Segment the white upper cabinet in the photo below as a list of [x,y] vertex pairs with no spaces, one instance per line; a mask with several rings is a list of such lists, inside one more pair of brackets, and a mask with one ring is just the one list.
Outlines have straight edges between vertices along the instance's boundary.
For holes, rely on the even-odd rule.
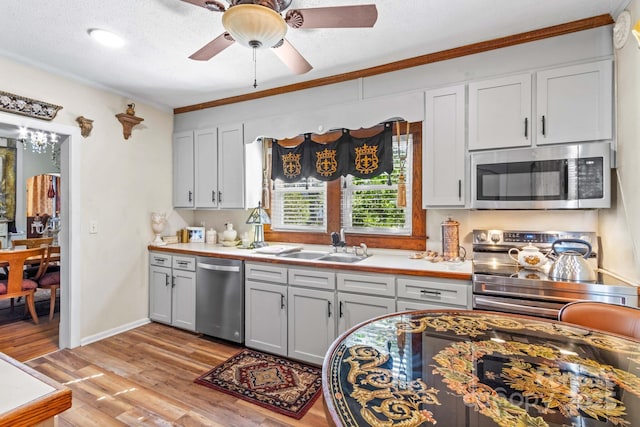
[[262,185],[262,143],[258,140],[245,145],[242,124],[230,124],[214,128],[176,133],[174,137],[173,156],[174,208],[204,208],[243,209],[256,206],[261,199]]
[[214,208],[218,206],[218,152],[217,129],[213,129],[199,130],[195,131],[194,139],[195,149],[195,203],[196,207],[207,208]]
[[[218,166],[218,178],[219,182],[218,191],[218,200],[220,208],[244,208],[245,168],[255,168],[262,169],[261,164],[245,164],[244,154],[243,129],[241,124],[222,126],[218,127],[218,153],[219,157]],[[256,199],[254,203],[256,206],[260,199]],[[253,206],[251,201],[248,202]]]
[[192,131],[187,131],[174,134],[173,141],[173,206],[179,208],[194,208],[194,135]]
[[459,85],[426,92],[426,119],[424,125],[424,141],[422,154],[423,158],[423,207],[465,207],[465,201],[465,117],[465,85]]
[[537,106],[536,141],[537,145],[612,139],[612,133],[613,102],[612,95],[612,62],[607,60],[593,63],[583,64],[538,72],[536,80],[537,86]]
[[518,147],[531,145],[531,73],[469,83],[469,141],[468,146],[469,150]]
[[611,139],[613,135],[613,86],[612,63],[609,59],[596,62],[544,70],[535,73],[536,90],[531,89],[532,73],[469,83],[469,141],[468,150],[478,150],[603,140]]

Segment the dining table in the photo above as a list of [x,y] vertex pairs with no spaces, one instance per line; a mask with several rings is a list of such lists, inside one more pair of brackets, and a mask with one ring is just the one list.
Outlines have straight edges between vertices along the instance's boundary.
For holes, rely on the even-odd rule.
[[355,426],[405,427],[434,425],[448,427],[561,427],[640,426],[640,342],[621,336],[554,320],[476,310],[426,310],[397,313],[376,318],[356,326],[336,339],[326,354],[323,365],[323,388],[325,412],[329,426]]

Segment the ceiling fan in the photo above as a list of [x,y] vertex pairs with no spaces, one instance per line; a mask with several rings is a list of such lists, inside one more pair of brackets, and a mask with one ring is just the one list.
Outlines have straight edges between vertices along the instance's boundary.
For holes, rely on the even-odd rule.
[[292,0],[227,0],[228,8],[218,0],[181,0],[202,7],[214,12],[222,12],[222,23],[226,31],[191,55],[189,59],[205,61],[212,58],[235,42],[254,49],[270,47],[283,63],[294,73],[301,74],[308,72],[313,68],[285,37],[288,26],[294,29],[305,28],[342,28],[373,27],[377,19],[377,9],[375,4],[297,9],[288,10],[284,17],[280,14],[288,8]]

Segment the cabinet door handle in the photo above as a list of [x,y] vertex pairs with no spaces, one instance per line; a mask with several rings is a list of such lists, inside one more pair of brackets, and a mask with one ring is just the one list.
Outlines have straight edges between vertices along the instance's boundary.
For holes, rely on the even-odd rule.
[[282,293],[281,295],[281,309],[284,309],[285,307],[285,297]]
[[212,202],[215,202],[216,201],[215,194],[215,190],[212,190],[211,195]]
[[191,202],[192,202],[192,193],[193,195],[192,191],[189,190],[188,193],[188,201]]
[[170,282],[169,279],[169,274],[166,274],[165,272],[165,286],[168,286]]
[[439,296],[441,295],[441,292],[440,291],[436,291],[423,289],[419,291],[422,294],[426,294],[430,295]]
[[172,280],[171,284],[172,288],[175,287],[175,282],[176,276],[172,276]]
[[341,300],[339,303],[339,317],[342,318],[343,316],[343,303]]
[[460,200],[462,195],[461,193],[462,187],[461,189],[462,183],[462,182],[459,178],[458,183],[458,192],[459,200]]
[[221,191],[218,191],[218,203],[221,203],[222,201],[222,195]]
[[526,117],[524,121],[524,135],[525,139],[528,139],[528,117]]
[[332,314],[331,309],[331,303],[330,301],[326,301],[328,302],[328,318],[331,318]]
[[546,122],[545,117],[546,116],[542,115],[542,134],[545,138],[546,136]]

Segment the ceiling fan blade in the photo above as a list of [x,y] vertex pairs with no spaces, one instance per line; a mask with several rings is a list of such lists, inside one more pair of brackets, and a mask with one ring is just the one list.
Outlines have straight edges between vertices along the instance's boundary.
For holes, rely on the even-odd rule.
[[303,74],[309,71],[313,68],[299,52],[284,38],[282,45],[272,49],[278,57],[290,70],[296,74]]
[[378,17],[377,9],[374,3],[369,5],[339,6],[290,10],[286,15],[285,20],[290,27],[295,28],[344,28],[367,27],[373,27]]
[[224,5],[217,0],[183,0],[181,1],[205,8],[211,11],[224,12],[226,8]]
[[205,61],[210,59],[234,43],[233,38],[229,34],[225,32],[204,46],[199,50],[190,56],[188,58],[195,60]]

